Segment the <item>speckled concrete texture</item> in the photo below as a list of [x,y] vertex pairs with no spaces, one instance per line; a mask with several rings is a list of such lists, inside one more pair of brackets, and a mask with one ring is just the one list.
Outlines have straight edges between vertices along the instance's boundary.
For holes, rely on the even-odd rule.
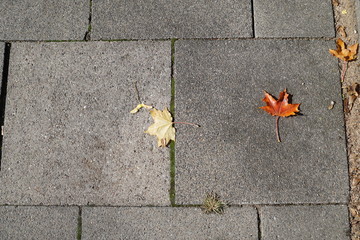
[[89,1],[79,0],[68,1],[62,0],[39,0],[35,1],[31,0],[2,0],[0,3],[0,40],[82,40],[84,37],[89,25]]
[[34,206],[0,206],[0,239],[4,240],[23,239],[56,239],[60,240],[67,239],[76,239],[79,211],[78,207],[56,207]]
[[224,38],[253,37],[252,29],[251,4],[250,0],[220,0],[207,1],[179,0],[175,1],[159,0],[134,0],[130,1],[110,0],[93,0],[92,39],[153,39],[186,38]]
[[264,0],[253,0],[254,8],[254,20],[255,36],[258,37],[335,37],[334,23],[332,5],[331,1],[317,0],[308,0],[296,1],[280,0],[275,2]]
[[142,100],[159,108],[168,106],[170,99],[170,81],[171,49],[170,42],[141,42],[131,42],[53,43],[14,43],[12,47],[8,85],[6,114],[0,190],[0,204],[45,204],[53,205],[63,204],[140,205],[168,205],[169,171],[169,150],[157,148],[156,139],[143,133],[151,123],[151,117],[146,110],[134,115],[128,112],[138,104],[135,82]]
[[227,209],[223,215],[215,214],[205,214],[201,212],[200,208],[154,208],[123,208],[83,207],[83,226],[82,233],[83,239],[165,239],[197,239],[201,240],[210,239],[226,239],[253,240],[258,239],[257,218],[257,214],[256,209],[249,207],[236,208],[236,207]]
[[[176,89],[176,121],[188,121],[200,124],[201,128],[195,128],[179,126],[176,147],[176,203],[181,204],[199,204],[206,192],[215,191],[233,203],[241,204],[312,203],[345,203],[348,197],[348,174],[342,104],[337,104],[331,111],[327,108],[331,101],[342,103],[337,60],[328,54],[328,49],[334,46],[333,41],[313,40],[248,40],[176,41],[175,69]],[[280,120],[280,136],[283,142],[277,143],[275,131],[275,118],[259,108],[265,104],[260,100],[264,97],[263,89],[276,96],[286,88],[292,96],[293,103],[300,103],[301,115]]]
[[270,240],[274,239],[315,240],[321,239],[334,240],[350,240],[349,234],[348,211],[347,206],[339,205],[332,205],[318,206],[314,205],[312,206],[273,206],[261,207],[260,210],[261,225],[262,239]]

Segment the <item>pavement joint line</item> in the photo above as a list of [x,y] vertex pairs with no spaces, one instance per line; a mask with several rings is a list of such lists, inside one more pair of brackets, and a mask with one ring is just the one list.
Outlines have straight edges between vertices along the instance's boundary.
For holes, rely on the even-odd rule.
[[92,22],[92,0],[89,0],[89,9],[88,28],[86,32],[85,31],[84,40],[86,41],[90,41],[91,39]]
[[[244,37],[240,38],[176,38],[176,40],[182,40],[203,41],[232,40],[309,40],[307,41],[316,40],[321,40],[334,41],[338,38],[336,37]],[[89,40],[1,40],[0,38],[0,42],[11,43],[25,42],[34,43],[60,42],[114,42],[137,41],[168,41],[173,39],[175,38],[164,38],[162,39],[111,39]]]
[[251,15],[252,27],[251,25],[252,30],[252,34],[253,38],[257,37],[255,35],[255,21],[254,6],[254,0],[251,0]]
[[[175,154],[175,143],[173,140],[170,144],[170,185],[169,194],[171,206],[175,207],[176,205],[175,196],[176,198],[175,185],[175,175],[176,171]],[[173,117],[173,121],[174,121],[175,115],[175,91],[176,93],[175,86],[174,70],[175,58],[175,45],[176,39],[171,39],[171,94],[170,107],[170,111]]]
[[[4,56],[3,64],[2,79],[1,83],[0,104],[0,119],[1,133],[4,125],[5,115],[6,99],[7,91],[8,75],[9,71],[10,53],[11,47],[11,43],[5,43]],[[2,151],[3,147],[3,134],[0,134],[0,172],[1,170]]]
[[258,236],[258,240],[261,240],[262,238],[261,222],[261,218],[260,214],[259,207],[254,207],[256,208],[257,218],[257,222]]
[[77,220],[78,221],[77,228],[77,240],[81,240],[82,234],[82,208],[83,207],[79,206],[79,210],[78,215],[79,213]]
[[[81,208],[86,207],[91,207],[98,208],[96,207],[117,208],[174,208],[172,207],[181,208],[198,208],[202,206],[202,204],[176,204],[173,206],[166,206],[144,205],[26,205],[6,204],[2,204],[0,207],[65,207],[63,208],[70,207],[77,207]],[[290,204],[229,204],[228,207],[230,208],[253,207],[253,208],[270,207],[281,207],[302,206],[347,206],[350,204],[346,203],[302,203],[298,204],[292,203],[288,203]]]

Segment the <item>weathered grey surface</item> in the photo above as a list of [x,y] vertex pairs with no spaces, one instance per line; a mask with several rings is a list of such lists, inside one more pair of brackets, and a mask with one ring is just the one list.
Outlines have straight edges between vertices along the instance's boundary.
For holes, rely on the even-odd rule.
[[0,174],[0,204],[85,204],[118,205],[145,205],[149,204],[164,205],[169,204],[168,190],[169,186],[169,156],[168,149],[158,149],[155,137],[143,133],[153,121],[148,112],[144,110],[134,115],[128,112],[138,104],[134,83],[136,81],[141,99],[161,109],[170,103],[170,81],[171,49],[170,42],[139,42],[49,43],[14,43],[12,47],[8,87],[2,167]]
[[252,31],[251,0],[196,1],[190,0],[179,0],[175,1],[161,0],[134,0],[130,1],[110,0],[97,0],[93,2],[92,27],[92,39],[147,39],[180,38],[219,38],[250,37],[253,35]]
[[64,207],[24,206],[20,207],[8,206],[0,206],[0,239],[4,240],[23,239],[57,239],[61,240],[66,239],[76,239],[78,220],[78,207]]
[[348,212],[347,206],[333,205],[327,205],[323,206],[278,206],[264,207],[260,208],[261,230],[262,239],[266,240],[279,239],[285,240],[289,239],[296,240],[304,240],[302,239],[313,240],[323,239],[330,240],[348,240],[350,239],[349,235],[350,231],[349,227]]
[[243,239],[245,240],[258,239],[257,218],[257,214],[254,208],[247,207],[226,209],[225,214],[221,215],[215,214],[203,214],[199,208],[124,208],[84,207],[82,221],[82,239],[86,240],[91,239],[176,239]]
[[[176,121],[187,121],[197,123],[203,127],[194,129],[190,126],[178,126],[176,149],[176,203],[181,204],[200,204],[206,192],[213,190],[232,203],[311,203],[346,202],[348,194],[348,176],[341,94],[337,60],[328,53],[328,49],[334,47],[333,41],[313,40],[277,40],[183,41],[176,41],[175,71],[176,87]],[[293,103],[301,103],[301,115],[280,120],[280,135],[283,142],[277,143],[275,133],[275,118],[259,108],[265,104],[261,101],[264,89],[277,97],[285,87],[293,97]],[[332,111],[327,108],[332,100],[337,103]]]
[[287,1],[289,0],[270,1],[266,0],[254,0],[254,12],[255,34],[256,37],[335,37],[332,3],[331,1],[317,0]]
[[0,40],[81,40],[83,39],[88,28],[89,6],[89,1],[83,0],[75,0],[71,1],[63,0],[39,0],[35,1],[31,0],[2,0],[0,3]]

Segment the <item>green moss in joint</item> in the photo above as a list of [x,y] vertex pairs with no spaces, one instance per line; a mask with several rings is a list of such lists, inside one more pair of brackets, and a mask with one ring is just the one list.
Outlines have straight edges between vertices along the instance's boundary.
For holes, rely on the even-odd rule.
[[77,240],[81,240],[82,234],[82,209],[80,206],[79,208],[78,222],[77,229]]

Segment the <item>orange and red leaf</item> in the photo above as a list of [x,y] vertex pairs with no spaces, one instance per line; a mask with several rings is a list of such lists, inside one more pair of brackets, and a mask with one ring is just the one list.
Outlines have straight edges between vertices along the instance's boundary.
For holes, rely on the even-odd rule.
[[286,91],[286,88],[284,91],[280,92],[279,97],[277,100],[275,98],[265,91],[264,90],[265,96],[263,100],[266,104],[266,106],[260,107],[262,109],[267,112],[273,116],[287,117],[289,116],[296,115],[296,113],[300,111],[299,108],[300,104],[290,104],[288,99],[289,95]]

